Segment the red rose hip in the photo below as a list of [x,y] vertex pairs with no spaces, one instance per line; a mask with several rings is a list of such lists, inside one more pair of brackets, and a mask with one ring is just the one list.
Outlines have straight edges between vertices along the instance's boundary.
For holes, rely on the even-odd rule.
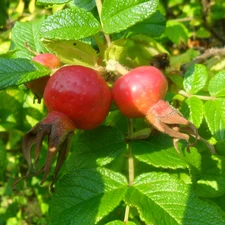
[[[74,65],[69,66],[62,67],[51,76],[46,86],[44,94],[44,102],[48,110],[48,115],[40,122],[36,125],[24,136],[23,143],[23,152],[29,166],[28,172],[26,176],[29,176],[31,167],[31,158],[30,153],[33,144],[36,144],[34,158],[34,175],[44,171],[44,176],[41,183],[45,181],[50,171],[50,167],[53,159],[58,152],[58,157],[54,175],[55,178],[66,158],[69,147],[70,138],[76,128],[85,130],[94,129],[102,123],[106,117],[109,111],[112,99],[111,91],[102,76],[95,70],[81,66]],[[48,151],[46,161],[42,168],[37,171],[36,172],[38,160],[41,150],[44,136],[48,136]]]
[[[60,67],[61,63],[59,58],[53,54],[49,53],[42,53],[44,54],[39,54],[32,58],[32,60],[41,64],[45,66],[50,69],[55,69]],[[39,104],[44,94],[44,90],[48,81],[50,77],[49,75],[31,81],[26,83],[26,85],[34,94],[37,97]]]
[[102,76],[92,69],[81,66],[65,66],[56,71],[54,75],[50,78],[45,90],[44,95],[44,102],[49,112],[54,111],[60,112],[69,117],[74,123],[77,129],[92,129],[100,125],[108,114],[111,101],[111,91]]
[[114,99],[118,107],[122,113],[126,116],[130,118],[140,117],[144,117],[147,113],[150,107],[157,103],[160,100],[164,98],[167,91],[168,85],[167,81],[165,77],[160,70],[154,67],[150,66],[142,66],[132,70],[125,75],[119,78],[115,83],[112,91]]
[[[168,86],[167,81],[165,77],[160,70],[152,66],[142,66],[134,69],[129,72],[118,79],[115,83],[112,90],[113,98],[121,113],[130,118],[145,117],[148,122],[154,126],[157,130],[173,137],[175,147],[177,150],[177,143],[179,139],[183,139],[189,141],[190,136],[193,136],[195,138],[195,142],[188,145],[188,147],[196,143],[197,139],[205,140],[198,136],[198,132],[195,126],[181,115],[181,113],[163,100],[167,91]],[[212,152],[214,151],[212,148]]]

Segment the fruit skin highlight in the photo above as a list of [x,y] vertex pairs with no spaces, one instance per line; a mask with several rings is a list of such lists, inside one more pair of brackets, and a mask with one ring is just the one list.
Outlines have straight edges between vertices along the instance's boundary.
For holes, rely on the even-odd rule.
[[[33,127],[23,138],[23,153],[28,163],[29,168],[27,174],[23,177],[34,176],[44,171],[44,176],[41,182],[42,185],[49,173],[52,162],[58,152],[57,164],[55,170],[53,183],[66,158],[69,148],[70,141],[75,129],[80,129],[87,130],[94,129],[102,123],[108,114],[111,105],[112,97],[111,91],[102,76],[95,70],[83,66],[74,65],[62,67],[51,76],[46,86],[44,93],[44,102],[48,111],[48,115],[40,122]],[[42,142],[45,136],[48,136],[48,150],[45,164],[37,171],[38,161],[42,146]],[[34,164],[34,171],[31,175],[31,169],[32,165],[31,160],[31,148],[35,143]]]
[[[38,99],[38,103],[40,103],[41,99],[43,98],[44,90],[48,81],[50,77],[49,75],[31,81],[26,83],[26,85],[34,94],[37,98]],[[32,60],[41,64],[45,66],[50,69],[56,69],[60,67],[61,63],[59,58],[53,54],[49,53],[42,53],[44,54],[39,54],[32,58]]]
[[60,112],[69,117],[75,124],[76,128],[86,130],[93,129],[100,125],[106,117],[109,111],[109,108],[111,104],[112,95],[110,90],[102,76],[92,69],[81,66],[66,66],[55,72],[54,76],[51,77],[46,87],[44,94],[44,102],[49,112],[54,111]]
[[142,66],[132,70],[125,75],[119,78],[115,83],[112,90],[113,98],[121,112],[126,116],[130,118],[144,117],[147,113],[150,108],[160,100],[164,99],[166,93],[168,88],[168,84],[166,79],[162,72],[156,68],[151,66]]
[[199,139],[197,128],[189,121],[183,117],[179,111],[174,108],[167,102],[163,100],[166,94],[168,86],[167,80],[160,70],[152,66],[140,66],[130,71],[126,74],[120,77],[115,83],[113,87],[112,92],[113,98],[120,112],[129,118],[145,117],[148,122],[161,132],[173,137],[174,146],[179,153],[177,143],[181,138],[189,142],[190,135],[195,138],[195,143],[189,143],[188,148],[196,143],[197,139]]

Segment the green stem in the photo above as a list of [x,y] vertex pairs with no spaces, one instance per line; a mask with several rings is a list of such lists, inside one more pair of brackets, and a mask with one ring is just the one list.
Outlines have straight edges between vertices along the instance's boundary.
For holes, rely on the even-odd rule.
[[212,96],[208,96],[196,95],[190,94],[184,91],[185,90],[180,90],[178,93],[186,97],[188,97],[188,98],[193,96],[203,100],[216,100],[216,97]]
[[[129,182],[129,186],[132,186],[134,181],[134,158],[133,156],[131,147],[129,143],[128,144],[128,170]],[[128,121],[128,137],[132,137],[133,131],[133,121],[134,120],[130,119]],[[125,224],[129,221],[129,217],[130,207],[131,206],[127,205],[125,211],[124,222]]]
[[[102,5],[102,1],[100,0],[95,0],[97,9],[98,11],[99,16],[101,24],[102,28],[103,27],[102,18],[101,20]],[[111,44],[110,36],[106,34],[103,32],[108,48]]]

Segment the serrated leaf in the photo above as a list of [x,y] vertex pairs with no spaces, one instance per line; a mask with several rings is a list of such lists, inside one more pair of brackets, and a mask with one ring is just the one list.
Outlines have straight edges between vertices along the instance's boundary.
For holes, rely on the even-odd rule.
[[186,72],[184,76],[184,80],[183,84],[185,91],[191,94],[195,94],[204,88],[207,82],[208,78],[208,74],[207,70],[205,66],[201,64],[195,64],[191,66],[190,66]]
[[97,62],[97,56],[96,51],[91,47],[93,46],[84,43],[80,41],[62,41],[58,40],[54,41],[48,40],[43,40],[43,44],[52,52],[57,56],[60,58],[61,62],[65,63],[66,64],[74,64],[81,65],[89,67],[94,68]]
[[104,0],[103,4],[101,17],[103,24],[103,29],[105,33],[109,34],[113,33],[117,33],[126,29],[132,26],[137,23],[142,21],[150,17],[157,10],[158,2],[157,0],[150,0],[152,1],[144,0],[133,0],[129,1],[119,0]]
[[225,95],[225,70],[224,70],[222,71],[221,71],[214,75],[209,82],[208,89],[209,92],[211,96],[222,97],[224,97]]
[[29,59],[35,55],[29,51],[25,46],[25,42],[27,44],[31,50],[36,52],[38,53],[47,52],[46,48],[43,47],[40,40],[40,28],[44,18],[42,18],[34,21],[28,22],[16,22],[15,25],[12,30],[12,37],[13,49],[17,50],[14,55],[14,57],[19,58],[27,58]]
[[182,23],[174,21],[167,21],[167,25],[166,28],[165,33],[172,42],[178,45],[181,45],[183,43],[187,44],[188,38],[188,31],[187,29]]
[[[124,222],[117,220],[113,221],[112,221],[104,225],[124,225]],[[129,221],[125,223],[127,224],[125,225],[136,225],[136,223]]]
[[49,39],[60,40],[77,40],[91,36],[99,32],[101,27],[100,24],[93,15],[92,13],[86,11],[86,10],[79,8],[73,8],[71,9],[64,9],[48,17],[43,23],[41,29],[41,33],[42,37]]
[[128,186],[126,178],[120,174],[104,168],[98,168],[94,169],[78,169],[71,172],[64,176],[60,181],[56,188],[56,191],[50,203],[50,208],[49,212],[50,216],[50,225],[72,224],[81,225],[93,225],[105,216],[109,214],[113,209],[119,205],[123,198]]
[[69,171],[75,168],[90,168],[105,165],[109,163],[122,153],[122,152],[126,150],[126,145],[123,134],[116,128],[101,126],[96,129],[90,131],[86,131],[76,134],[75,138],[72,144],[72,150],[73,152],[70,158],[67,162],[67,168]]
[[0,58],[0,90],[7,88],[12,86],[19,85],[32,80],[49,74],[51,71],[47,68],[38,63],[32,62],[31,61],[27,59],[17,58],[16,59]]
[[202,100],[194,96],[191,97],[186,99],[182,107],[182,110],[181,110],[185,117],[191,122],[198,128],[199,128],[202,122],[204,115],[204,106]]
[[95,7],[96,3],[95,5],[95,0],[74,0],[76,6],[82,8],[87,9],[85,10],[90,11]]
[[224,180],[225,174],[225,158],[222,156],[217,155],[213,155],[207,156],[209,155],[203,155],[202,162],[202,169],[201,178],[197,181],[196,190],[199,196],[205,198],[211,198],[220,197],[224,195],[225,193],[225,178]]
[[138,210],[140,214],[141,219],[147,224],[155,224],[166,225],[170,224],[175,225],[191,224],[206,225],[221,225],[225,223],[225,213],[216,206],[205,201],[198,199],[195,193],[192,189],[190,185],[185,184],[179,180],[165,173],[155,173],[151,173],[143,174],[136,178],[133,186],[129,188],[127,192],[125,197],[125,201],[130,205],[135,206]]
[[47,5],[58,4],[58,5],[67,3],[71,0],[37,0],[36,3],[39,4],[43,4]]
[[156,137],[151,137],[147,139],[143,140],[135,141],[130,142],[131,147],[135,158],[150,165],[152,165],[156,167],[165,168],[176,169],[180,168],[185,169],[187,168],[187,164],[178,154],[174,148],[171,138],[165,135],[159,135]]
[[204,106],[205,114],[205,118],[210,131],[213,136],[219,141],[223,141],[225,138],[225,100],[223,99],[218,99],[213,101],[214,100],[207,101]]
[[166,21],[165,17],[158,11],[155,12],[155,13],[150,16],[150,18],[136,24],[128,29],[126,32],[147,34],[153,37],[155,37],[159,36],[163,33],[165,29]]

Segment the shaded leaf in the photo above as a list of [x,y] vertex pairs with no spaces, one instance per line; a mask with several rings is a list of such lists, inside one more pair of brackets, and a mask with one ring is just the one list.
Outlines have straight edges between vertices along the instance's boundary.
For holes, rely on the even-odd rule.
[[156,55],[162,53],[168,53],[166,49],[158,42],[152,38],[141,34],[139,35],[134,35],[126,39],[120,39],[113,42],[112,42],[111,46],[107,49],[105,54],[106,60],[110,60],[111,59],[119,61],[121,64],[129,67],[134,68],[141,65],[149,65],[152,58]]
[[75,138],[72,144],[72,149],[73,153],[67,163],[67,168],[69,171],[75,168],[90,168],[105,165],[109,163],[117,157],[126,150],[126,144],[124,141],[124,137],[122,133],[118,129],[110,127],[101,126],[96,129],[89,131],[84,131],[76,134]]
[[90,11],[95,7],[96,3],[95,5],[95,0],[74,0],[76,6],[82,8],[87,9],[85,10]]
[[179,22],[173,21],[169,20],[171,21],[167,21],[167,25],[166,28],[165,33],[172,42],[178,45],[181,45],[183,43],[187,44],[188,38],[188,31],[186,27],[181,23]]
[[64,41],[58,40],[54,41],[48,40],[44,40],[43,43],[49,50],[59,57],[62,62],[66,64],[74,64],[81,65],[94,68],[97,62],[97,56],[96,51],[91,47],[93,46],[84,43],[80,41]]
[[201,178],[197,181],[196,190],[198,194],[200,197],[211,198],[219,197],[224,195],[225,193],[225,178],[224,180],[225,174],[225,158],[222,156],[217,155],[213,155],[207,156],[209,155],[203,155],[202,162],[202,169]]
[[187,164],[178,154],[174,148],[173,144],[172,143],[172,139],[165,135],[161,134],[156,137],[151,137],[145,140],[133,141],[130,143],[132,148],[132,151],[134,155],[134,157],[141,161],[153,166],[163,168],[177,169],[180,168],[185,169],[187,168]]
[[6,149],[1,139],[0,141],[0,181],[2,181],[4,176],[6,166],[7,160],[7,156]]
[[151,17],[143,21],[136,24],[128,29],[127,32],[136,33],[140,33],[147,34],[154,37],[159,36],[163,33],[165,29],[166,21],[165,17],[158,11],[155,12],[155,13],[150,16]]
[[50,204],[50,225],[72,224],[81,225],[92,225],[110,213],[113,209],[119,205],[123,198],[128,185],[126,178],[122,175],[109,170],[104,168],[98,168],[94,169],[80,169],[74,170],[69,173],[62,178],[57,186],[56,191],[54,195]]

